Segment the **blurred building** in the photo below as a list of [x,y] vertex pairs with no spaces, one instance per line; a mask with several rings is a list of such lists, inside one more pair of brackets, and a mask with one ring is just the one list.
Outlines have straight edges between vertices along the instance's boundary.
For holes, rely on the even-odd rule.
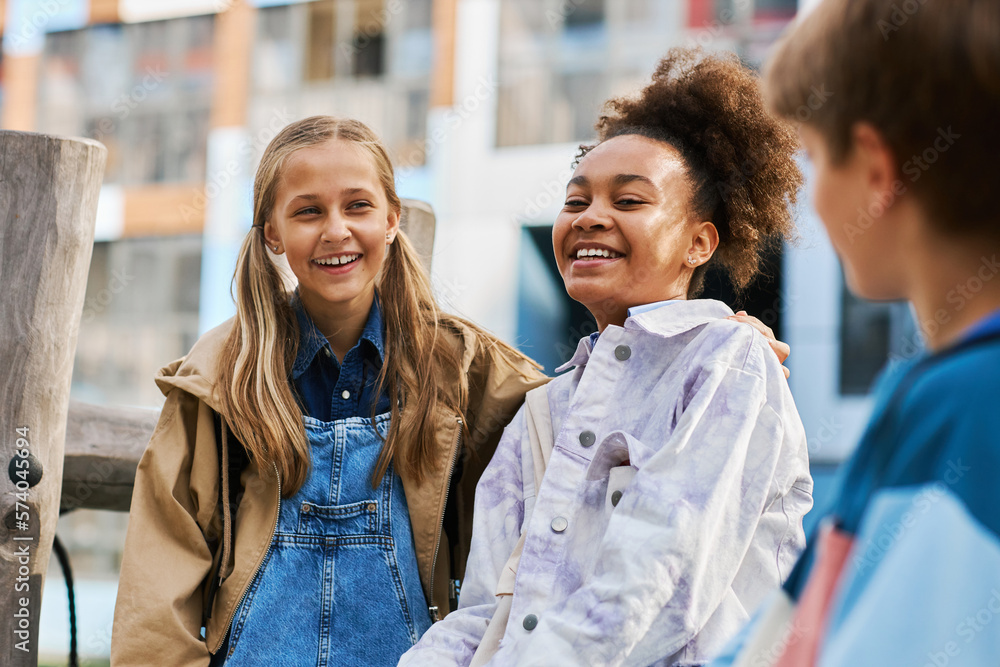
[[[163,400],[151,379],[157,368],[185,353],[201,333],[234,312],[229,289],[238,245],[250,224],[252,175],[262,150],[282,126],[310,114],[358,117],[380,133],[394,156],[400,195],[430,201],[438,216],[433,279],[446,306],[485,325],[553,370],[594,327],[583,309],[566,297],[553,261],[550,233],[579,144],[592,140],[594,123],[605,98],[638,90],[668,47],[679,45],[734,51],[756,67],[797,10],[795,0],[70,0],[0,0],[3,40],[0,62],[0,122],[3,128],[94,137],[108,145],[109,153],[73,381],[73,397],[97,403],[159,406]],[[912,355],[918,343],[906,307],[860,303],[845,290],[838,263],[805,197],[799,212],[801,241],[766,259],[767,274],[736,304],[724,280],[709,280],[708,293],[759,316],[793,347],[791,387],[805,425],[818,476],[849,453],[867,419],[871,381],[890,355]],[[61,522],[60,533],[93,572],[115,575],[125,517],[82,515]]]

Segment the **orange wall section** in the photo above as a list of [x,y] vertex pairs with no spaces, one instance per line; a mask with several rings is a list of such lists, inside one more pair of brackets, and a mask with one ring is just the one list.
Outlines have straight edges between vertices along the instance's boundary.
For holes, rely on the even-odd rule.
[[200,234],[204,226],[206,200],[204,183],[191,183],[187,184],[160,184],[125,188],[122,237],[161,236],[188,234]]
[[457,7],[457,0],[433,0],[432,11],[432,24],[433,56],[431,78],[430,107],[449,107],[453,105],[454,89],[456,13]]
[[36,114],[38,79],[40,55],[13,56],[5,54],[3,60],[3,81],[4,89],[2,115],[0,115],[0,127],[7,130],[32,131],[36,129]]
[[121,20],[119,11],[118,0],[90,0],[89,24],[113,23],[117,23]]
[[214,86],[210,122],[210,127],[243,127],[246,123],[249,88],[250,67],[256,15],[256,9],[245,0],[236,0],[228,10],[216,16],[213,57],[214,61]]

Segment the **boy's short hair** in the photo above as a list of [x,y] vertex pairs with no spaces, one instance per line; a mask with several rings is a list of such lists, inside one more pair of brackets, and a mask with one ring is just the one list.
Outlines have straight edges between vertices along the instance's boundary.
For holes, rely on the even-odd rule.
[[826,140],[834,164],[841,163],[851,151],[851,127],[862,120],[877,128],[894,152],[902,186],[916,197],[935,226],[946,233],[1000,239],[1000,200],[997,196],[1000,152],[1000,0],[826,0],[799,21],[780,41],[765,71],[766,101],[773,112],[816,129]]

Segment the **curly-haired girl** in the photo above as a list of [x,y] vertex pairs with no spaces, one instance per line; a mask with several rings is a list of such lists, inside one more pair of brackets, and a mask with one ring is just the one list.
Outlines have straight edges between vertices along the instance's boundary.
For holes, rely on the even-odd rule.
[[[709,57],[680,49],[669,52],[638,99],[613,99],[598,124],[599,143],[583,150],[552,234],[556,259],[569,295],[587,306],[598,322],[599,333],[581,340],[574,357],[560,370],[572,369],[534,393],[508,427],[477,488],[472,548],[458,611],[433,627],[399,664],[584,665],[698,665],[712,657],[769,592],[779,586],[805,544],[800,520],[812,504],[805,435],[779,363],[758,331],[727,319],[733,312],[717,301],[693,300],[709,263],[727,271],[737,286],[744,286],[756,274],[761,246],[792,229],[789,206],[802,179],[792,157],[796,144],[788,127],[765,114],[756,77],[734,57]],[[549,454],[544,443],[549,420],[554,444]]]

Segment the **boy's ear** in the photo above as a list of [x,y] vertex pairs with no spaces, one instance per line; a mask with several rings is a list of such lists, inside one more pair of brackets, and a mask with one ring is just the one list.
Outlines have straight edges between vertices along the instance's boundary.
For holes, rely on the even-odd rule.
[[894,152],[880,131],[867,122],[858,122],[852,127],[853,158],[861,168],[860,176],[863,180],[863,185],[867,188],[869,197],[876,198],[884,205],[895,200],[896,195],[893,191],[898,190],[901,183],[899,171]]

